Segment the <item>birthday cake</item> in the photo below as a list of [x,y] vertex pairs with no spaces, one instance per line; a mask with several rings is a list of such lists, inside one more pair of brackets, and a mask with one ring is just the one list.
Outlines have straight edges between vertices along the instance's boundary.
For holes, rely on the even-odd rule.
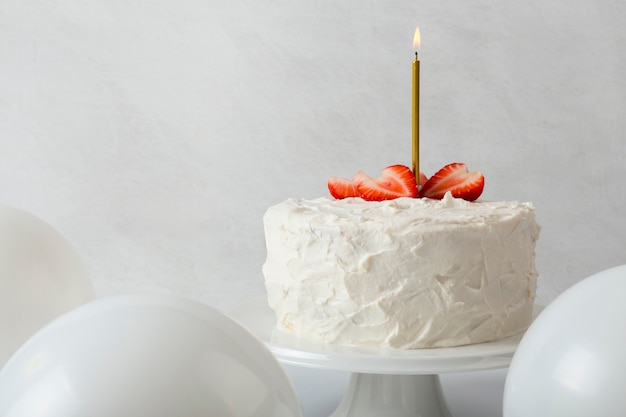
[[458,346],[497,340],[524,331],[531,322],[536,287],[535,246],[539,233],[532,204],[512,201],[502,202],[475,201],[482,191],[484,180],[481,173],[468,173],[464,164],[451,164],[422,184],[420,192],[408,168],[397,165],[387,168],[379,179],[372,179],[360,171],[351,181],[332,177],[328,186],[335,199],[325,197],[314,199],[291,198],[268,209],[264,217],[267,257],[263,267],[269,305],[275,312],[278,331],[302,338],[335,344],[409,349]]

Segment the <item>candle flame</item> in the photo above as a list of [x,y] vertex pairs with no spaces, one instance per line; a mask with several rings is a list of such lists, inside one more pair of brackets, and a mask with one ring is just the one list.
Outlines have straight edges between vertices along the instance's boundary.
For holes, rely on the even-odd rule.
[[416,50],[420,48],[421,40],[420,32],[419,27],[416,27],[415,33],[414,35],[413,46]]

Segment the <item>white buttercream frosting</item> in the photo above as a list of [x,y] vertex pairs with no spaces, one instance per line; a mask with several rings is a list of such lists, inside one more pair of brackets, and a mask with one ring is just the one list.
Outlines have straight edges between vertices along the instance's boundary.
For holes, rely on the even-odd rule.
[[380,202],[366,202],[357,198],[338,200],[323,198],[309,200],[292,198],[268,209],[264,217],[267,257],[263,270],[269,303],[276,313],[278,330],[300,337],[338,344],[387,347],[407,349],[464,345],[500,339],[525,330],[530,324],[536,287],[535,246],[539,233],[532,204],[519,202],[468,202],[448,195],[442,200],[403,198]]

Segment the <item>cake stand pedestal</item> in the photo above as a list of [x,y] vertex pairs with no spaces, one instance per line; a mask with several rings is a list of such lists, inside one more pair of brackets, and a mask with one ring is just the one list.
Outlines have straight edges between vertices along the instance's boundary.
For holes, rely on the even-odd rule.
[[[367,348],[326,344],[285,335],[275,332],[275,316],[267,306],[265,300],[257,300],[238,307],[229,314],[247,328],[264,343],[281,363],[312,368],[352,372],[350,384],[341,403],[331,417],[452,417],[442,392],[439,375],[443,373],[477,371],[508,367],[523,334],[492,342],[449,348],[406,350]],[[535,314],[541,309],[536,306]]]
[[341,403],[331,417],[381,416],[379,417],[453,417],[449,411],[443,396],[438,375],[395,375],[352,373],[348,389]]

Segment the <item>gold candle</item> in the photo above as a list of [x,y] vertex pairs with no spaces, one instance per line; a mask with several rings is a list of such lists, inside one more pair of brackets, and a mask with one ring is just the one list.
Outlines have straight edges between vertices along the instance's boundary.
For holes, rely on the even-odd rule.
[[412,150],[412,169],[414,173],[416,181],[419,186],[419,176],[420,172],[419,167],[419,98],[420,76],[420,63],[417,50],[420,46],[420,34],[419,27],[417,27],[414,35],[413,46],[416,50],[412,68]]

